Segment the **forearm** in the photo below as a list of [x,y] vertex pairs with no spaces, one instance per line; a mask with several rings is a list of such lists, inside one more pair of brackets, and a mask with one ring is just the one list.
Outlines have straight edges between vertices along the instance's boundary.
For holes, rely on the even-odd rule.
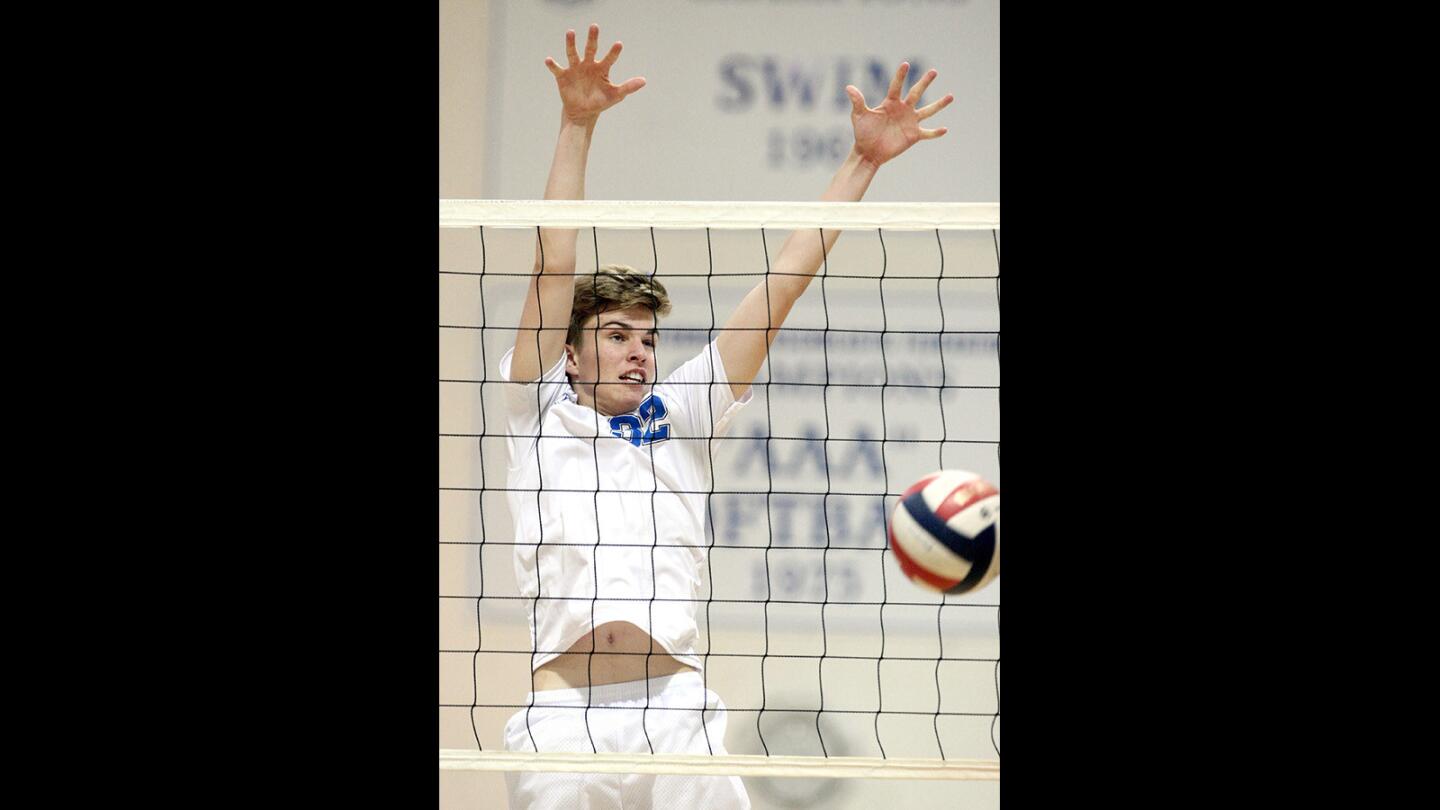
[[[582,200],[585,195],[585,178],[589,151],[596,119],[581,124],[562,117],[562,122],[545,190],[544,200]],[[575,266],[577,229],[565,228],[541,228],[540,243],[537,247],[535,265],[546,273],[572,274]]]
[[[576,264],[576,229],[542,228],[535,255],[534,272],[521,314],[512,369],[512,380],[535,380],[559,355],[563,347],[570,316],[573,294],[573,275]],[[545,191],[545,199],[583,199],[585,170],[594,123],[592,119],[588,125],[563,121]]]
[[[814,230],[794,231],[783,244],[772,269],[773,277],[768,279],[772,301],[776,300],[792,302],[803,293],[840,235],[840,230],[822,230],[823,239]],[[855,202],[861,200],[878,171],[878,166],[861,157],[853,148],[821,197],[820,201]],[[789,302],[783,308],[788,312]]]
[[[839,230],[795,231],[787,239],[765,278],[743,299],[716,340],[735,396],[740,398],[749,387],[795,302],[802,296],[838,238]],[[954,100],[951,95],[918,110],[916,104],[938,72],[931,69],[902,100],[899,94],[910,65],[902,63],[891,83],[888,93],[876,109],[865,106],[863,94],[852,84],[845,89],[851,101],[855,141],[851,151],[822,196],[821,201],[852,202],[861,200],[881,165],[899,155],[918,141],[943,136],[946,129],[926,130],[917,124]]]
[[[567,66],[563,70],[553,58],[546,57],[545,64],[556,80],[561,104],[561,124],[544,196],[546,200],[584,200],[586,166],[594,128],[600,114],[645,85],[644,77],[635,77],[618,86],[609,81],[608,72],[622,49],[617,41],[603,60],[595,61],[599,25],[590,26],[583,60],[575,48],[575,31],[566,31]],[[541,228],[536,247],[534,269],[518,326],[511,380],[533,380],[562,357],[573,303],[577,228]]]
[[[735,396],[743,396],[760,369],[768,350],[795,303],[805,291],[841,231],[835,230],[806,230],[793,232],[785,242],[768,275],[743,299],[716,340]],[[853,149],[821,197],[822,201],[860,201],[875,175],[878,165],[864,159]]]

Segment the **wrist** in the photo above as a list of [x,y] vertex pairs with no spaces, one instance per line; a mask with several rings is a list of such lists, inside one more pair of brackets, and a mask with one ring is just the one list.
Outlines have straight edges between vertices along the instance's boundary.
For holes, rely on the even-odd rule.
[[562,110],[562,128],[578,128],[587,131],[593,131],[599,117],[598,113],[586,116],[573,116]]
[[593,140],[594,121],[584,122],[573,121],[567,118],[562,118],[558,139],[559,144],[573,148],[579,148],[587,152]]
[[861,153],[856,146],[852,146],[849,160],[855,168],[872,174],[876,172],[883,163]]

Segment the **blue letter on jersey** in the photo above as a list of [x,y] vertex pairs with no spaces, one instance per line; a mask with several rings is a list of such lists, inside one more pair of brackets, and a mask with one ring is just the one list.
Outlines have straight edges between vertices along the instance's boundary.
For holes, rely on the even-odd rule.
[[668,439],[669,425],[661,421],[669,412],[660,397],[652,393],[643,400],[637,410],[639,417],[629,414],[612,417],[610,421],[613,436],[627,440],[637,447]]

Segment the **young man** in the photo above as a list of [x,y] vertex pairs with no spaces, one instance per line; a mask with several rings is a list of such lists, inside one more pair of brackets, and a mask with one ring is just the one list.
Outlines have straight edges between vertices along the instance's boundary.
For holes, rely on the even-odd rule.
[[[515,567],[522,594],[533,599],[532,707],[514,714],[505,730],[508,750],[724,754],[725,709],[700,677],[695,612],[704,561],[704,500],[711,487],[708,438],[723,434],[735,412],[751,399],[751,385],[792,306],[804,291],[840,232],[798,232],[788,237],[767,276],[743,299],[713,342],[661,382],[657,378],[658,319],[671,309],[663,284],[623,266],[606,266],[599,274],[576,276],[576,230],[544,228],[514,345],[501,360],[510,436],[509,500],[518,538]],[[749,801],[739,777],[507,773],[512,808],[629,807],[748,808]],[[561,129],[544,198],[583,199],[587,153],[599,115],[645,85],[638,76],[616,86],[608,78],[622,43],[597,62],[598,25],[591,25],[583,59],[576,51],[574,31],[567,32],[567,67],[546,58],[562,99]],[[855,144],[821,200],[860,201],[879,167],[917,142],[946,134],[918,124],[953,101],[949,95],[917,110],[917,102],[937,73],[932,70],[900,97],[909,65],[902,63],[878,108],[867,108],[859,90],[850,85]]]

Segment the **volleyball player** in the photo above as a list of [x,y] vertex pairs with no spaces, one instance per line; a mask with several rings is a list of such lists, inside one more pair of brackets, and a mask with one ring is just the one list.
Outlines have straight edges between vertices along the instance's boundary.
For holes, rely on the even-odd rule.
[[[703,517],[711,485],[707,438],[723,434],[736,411],[752,399],[751,386],[780,327],[840,234],[792,233],[774,261],[771,274],[745,296],[716,339],[664,380],[657,379],[658,318],[671,309],[663,283],[621,266],[606,266],[596,274],[576,275],[576,229],[543,228],[514,346],[502,359],[509,428],[509,501],[519,539],[514,565],[522,594],[533,599],[532,707],[516,712],[506,727],[506,749],[535,751],[724,754],[725,706],[701,679],[695,613],[705,555]],[[739,777],[507,772],[512,808],[748,808],[750,803]],[[598,25],[591,25],[583,57],[576,52],[575,31],[567,31],[565,68],[546,57],[562,102],[560,131],[544,198],[582,200],[590,141],[600,115],[646,85],[642,77],[614,85],[608,76],[623,47],[617,42],[597,61]],[[919,123],[950,104],[950,95],[917,110],[915,106],[937,72],[929,70],[902,99],[900,92],[910,66],[902,63],[878,107],[867,108],[860,90],[849,86],[855,143],[821,200],[860,201],[880,166],[921,140],[941,137],[947,129],[922,129]]]

